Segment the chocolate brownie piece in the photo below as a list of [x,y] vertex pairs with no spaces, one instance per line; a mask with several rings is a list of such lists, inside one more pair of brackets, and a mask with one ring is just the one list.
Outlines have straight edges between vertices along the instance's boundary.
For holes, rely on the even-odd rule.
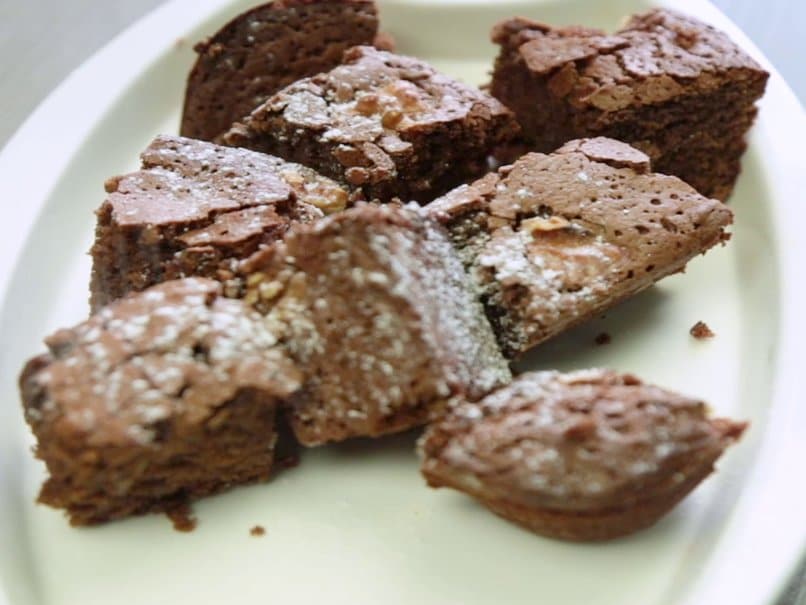
[[448,486],[470,494],[499,515],[540,534],[559,539],[583,541],[612,539],[651,526],[672,508],[713,471],[714,464],[726,447],[740,438],[747,424],[708,418],[705,403],[643,383],[635,377],[604,370],[587,370],[563,374],[551,371],[520,375],[511,385],[489,395],[479,403],[464,403],[453,408],[445,418],[430,426],[419,445],[423,460],[422,471],[431,487]]
[[732,222],[732,212],[719,200],[705,198],[678,178],[651,173],[648,156],[624,143],[605,138],[572,141],[551,155],[531,153],[468,186],[459,187],[423,209],[445,224],[479,291],[505,354],[512,358],[564,330],[597,314],[666,276],[682,270],[690,259],[727,239],[724,229]]
[[363,192],[365,199],[388,201],[392,198],[425,202],[456,185],[485,172],[487,156],[494,147],[509,140],[518,129],[511,112],[489,95],[439,73],[422,61],[366,47],[356,47],[345,53],[345,63],[329,72],[299,81],[280,91],[224,136],[225,143],[269,153],[310,166],[323,174]]
[[[233,123],[247,115],[274,93],[297,80],[330,70],[341,62],[344,51],[353,46],[373,44],[378,32],[378,18],[375,3],[370,0],[278,0],[253,8],[232,20],[215,34],[195,47],[198,57],[188,79],[180,134],[188,137],[211,141],[228,130]],[[388,44],[385,36],[381,43]]]
[[303,388],[291,401],[290,423],[300,443],[311,446],[358,436],[376,436],[405,430],[422,424],[442,409],[446,401],[459,394],[474,400],[510,380],[509,368],[496,346],[494,336],[452,246],[440,226],[403,207],[364,204],[308,225],[294,224],[282,242],[250,261],[247,300],[256,304],[283,333],[283,343],[307,379]]
[[131,291],[139,291],[159,282],[187,276],[211,277],[224,281],[232,278],[232,265],[282,236],[290,223],[318,218],[325,212],[341,210],[350,202],[349,195],[344,188],[308,168],[265,155],[178,137],[160,136],[143,152],[141,171],[110,180],[107,184],[108,197],[97,212],[96,240],[92,250],[91,308],[95,310]]
[[20,378],[25,416],[37,439],[36,455],[46,463],[49,474],[38,501],[68,511],[72,525],[88,525],[140,513],[171,510],[182,503],[237,485],[266,479],[271,469],[275,439],[275,404],[289,397],[299,386],[301,377],[259,315],[241,301],[223,298],[217,281],[191,278],[162,284],[120,300],[72,329],[60,330],[46,340],[50,352],[30,360]]
[[627,142],[647,153],[658,171],[680,177],[708,197],[728,199],[740,170],[740,159],[746,147],[745,137],[756,116],[755,102],[762,96],[769,74],[719,30],[674,11],[656,9],[633,17],[615,36],[584,28],[557,29],[521,18],[499,23],[493,31],[493,40],[501,45],[490,91],[516,113],[530,148],[547,153],[570,139],[604,135]]

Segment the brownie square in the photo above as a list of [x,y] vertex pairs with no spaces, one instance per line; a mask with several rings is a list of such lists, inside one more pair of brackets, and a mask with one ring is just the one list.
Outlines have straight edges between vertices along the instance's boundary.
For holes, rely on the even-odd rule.
[[510,111],[489,95],[439,73],[422,61],[366,47],[356,47],[345,53],[344,64],[329,72],[299,81],[280,91],[224,136],[225,143],[270,153],[306,165],[363,193],[365,199],[385,202],[397,197],[404,201],[426,202],[456,185],[485,172],[487,157],[493,148],[510,140],[518,128]]
[[347,190],[308,168],[265,155],[178,137],[159,136],[142,155],[142,170],[112,179],[105,185],[109,196],[97,212],[96,240],[92,248],[91,306],[94,311],[131,291],[140,291],[159,282],[190,276],[214,278],[225,282],[233,277],[233,265],[281,236],[292,222],[313,220],[328,212],[342,210],[350,201]]
[[46,340],[49,352],[30,361],[21,374],[20,383],[25,416],[37,439],[36,456],[44,461],[50,474],[40,493],[39,502],[67,510],[73,525],[92,524],[140,513],[171,510],[182,503],[241,484],[267,479],[271,470],[275,440],[275,407],[300,387],[300,374],[277,346],[277,340],[260,315],[240,301],[223,298],[217,281],[192,278],[165,283],[122,299],[73,328],[58,331]]
[[657,9],[632,17],[624,28],[609,37],[600,31],[576,27],[557,29],[521,18],[497,24],[492,37],[500,46],[490,92],[515,111],[528,147],[548,153],[570,139],[605,136],[628,142],[649,155],[656,170],[682,178],[705,196],[728,199],[740,170],[740,159],[746,147],[746,134],[757,114],[756,101],[762,96],[769,74],[723,33],[695,19],[673,11]]
[[308,446],[360,436],[372,437],[420,426],[442,410],[449,400],[458,394],[474,400],[510,380],[510,372],[459,259],[440,226],[410,210],[394,206],[361,205],[311,224],[294,224],[282,242],[247,263],[247,301],[253,302],[281,332],[283,343],[305,376],[305,386],[290,402],[290,424],[300,442]]
[[527,373],[477,403],[464,403],[453,407],[447,415],[429,427],[419,444],[423,473],[431,487],[447,486],[468,493],[500,516],[547,537],[578,541],[607,540],[632,533],[655,523],[713,471],[714,464],[728,446],[740,439],[747,423],[709,418],[706,403],[640,381],[631,375],[596,369],[562,374],[554,371]]
[[247,115],[274,93],[299,79],[330,70],[341,62],[344,51],[353,46],[372,44],[378,32],[378,17],[375,2],[368,0],[276,0],[253,8],[237,16],[212,36],[194,47],[199,56],[188,78],[181,129],[182,136],[211,141],[228,130],[233,123]]
[[604,138],[571,141],[552,155],[531,153],[468,186],[459,187],[426,207],[423,211],[444,223],[486,306],[487,313],[506,356],[515,357],[551,337],[601,312],[666,276],[682,270],[690,259],[728,238],[724,230],[732,221],[732,212],[718,200],[705,198],[678,178],[650,172],[649,157],[624,143]]

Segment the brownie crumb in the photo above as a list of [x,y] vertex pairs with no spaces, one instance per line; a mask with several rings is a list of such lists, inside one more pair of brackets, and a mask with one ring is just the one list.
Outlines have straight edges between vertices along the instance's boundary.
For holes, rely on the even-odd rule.
[[702,321],[698,321],[690,330],[691,336],[699,340],[712,338],[716,335],[710,328],[707,324]]
[[610,344],[612,340],[611,336],[607,332],[602,332],[595,337],[594,341],[596,345],[601,346]]
[[172,523],[174,530],[185,533],[189,533],[195,530],[198,524],[198,520],[194,514],[189,503],[185,502],[174,507],[166,511],[166,515]]
[[289,469],[297,467],[300,463],[300,458],[298,454],[290,454],[286,456],[277,460],[277,465],[284,469]]
[[266,531],[264,527],[260,525],[255,525],[255,526],[251,528],[250,533],[251,536],[256,537],[261,537],[265,535]]

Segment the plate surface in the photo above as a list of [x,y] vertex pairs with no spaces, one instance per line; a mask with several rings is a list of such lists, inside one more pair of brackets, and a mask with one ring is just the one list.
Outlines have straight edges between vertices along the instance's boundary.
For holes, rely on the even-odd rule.
[[[802,108],[777,74],[773,74],[732,205],[738,217],[731,244],[691,263],[686,274],[675,276],[597,320],[538,349],[523,367],[572,369],[600,365],[636,373],[671,388],[706,398],[718,413],[752,420],[750,434],[721,462],[720,471],[653,529],[606,545],[573,545],[539,538],[497,519],[457,492],[427,490],[417,471],[413,433],[375,442],[357,442],[305,452],[301,467],[263,485],[239,489],[197,504],[200,527],[189,535],[173,532],[163,516],[139,518],[89,530],[70,529],[60,513],[31,504],[45,472],[26,450],[33,443],[20,414],[15,379],[24,360],[41,349],[41,338],[55,328],[80,321],[87,314],[88,249],[105,178],[136,168],[138,154],[156,133],[176,131],[185,77],[193,59],[191,44],[254,2],[173,0],[137,24],[79,69],[39,108],[0,155],[0,197],[6,205],[6,232],[0,244],[0,290],[4,295],[0,326],[4,344],[0,353],[0,603],[19,604],[265,603],[274,598],[285,603],[418,604],[559,603],[772,603],[806,542],[806,490],[792,463],[806,460],[802,429],[806,422],[806,402],[800,357],[806,301],[799,264],[806,255],[798,224],[804,218],[800,142],[805,135]],[[487,42],[489,28],[499,18],[521,14],[558,24],[577,23],[614,29],[623,16],[649,7],[643,0],[444,1],[390,0],[382,3],[383,25],[397,37],[402,52],[422,57],[451,74],[476,84],[485,81],[495,49]],[[720,26],[771,69],[748,40],[708,3],[692,0],[672,5]],[[696,320],[705,320],[719,335],[710,342],[695,342],[687,333]],[[603,330],[613,335],[610,346],[595,347],[592,339]],[[249,529],[258,523],[267,529],[264,538],[249,537]]]

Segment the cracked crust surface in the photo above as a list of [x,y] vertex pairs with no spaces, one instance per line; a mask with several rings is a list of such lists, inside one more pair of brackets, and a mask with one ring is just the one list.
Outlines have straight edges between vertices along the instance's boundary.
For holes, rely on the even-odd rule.
[[624,140],[649,154],[657,170],[681,177],[706,196],[727,199],[739,171],[739,160],[745,148],[745,134],[756,116],[755,102],[763,93],[768,74],[723,33],[694,19],[669,10],[657,9],[635,16],[615,35],[584,28],[553,28],[521,18],[502,22],[493,31],[493,40],[501,46],[490,91],[515,111],[529,145],[539,151],[551,151],[569,139],[599,135]]
[[300,374],[278,346],[277,339],[260,316],[240,301],[223,298],[220,285],[212,280],[190,279],[168,282],[115,302],[78,326],[56,332],[46,340],[49,352],[30,361],[19,379],[26,418],[38,440],[36,455],[46,463],[50,476],[39,495],[41,502],[68,510],[73,524],[89,524],[143,512],[172,509],[181,500],[199,497],[232,485],[266,478],[271,468],[275,438],[274,419],[276,402],[287,398],[300,387]]
[[531,153],[470,185],[459,187],[424,208],[424,212],[444,223],[482,298],[505,355],[515,357],[556,334],[599,313],[666,276],[682,270],[690,259],[729,237],[724,230],[732,221],[732,212],[719,201],[703,197],[678,178],[652,173],[648,156],[624,143],[604,138],[571,141],[552,155]]
[[738,439],[747,425],[721,419],[708,419],[705,403],[643,383],[635,377],[606,370],[584,370],[570,373],[538,372],[518,376],[512,384],[491,394],[479,402],[458,404],[442,419],[431,425],[419,443],[423,473],[432,487],[448,486],[468,493],[500,515],[543,535],[574,540],[610,539],[649,526],[660,518],[713,470],[713,464],[726,447]]
[[297,437],[305,445],[315,445],[357,436],[375,436],[405,430],[425,423],[458,394],[475,400],[512,378],[460,262],[442,228],[409,209],[364,204],[312,224],[294,226],[282,242],[243,268],[249,288],[245,298],[267,313],[267,319],[279,326],[285,346],[306,376],[306,386],[293,400],[289,419]]
[[[251,9],[233,19],[212,36],[195,46],[198,57],[188,79],[180,134],[191,138],[212,141],[229,129],[233,123],[245,117],[274,93],[297,80],[327,71],[340,63],[344,52],[353,46],[374,44],[378,30],[377,8],[372,0],[278,0]],[[385,46],[391,43],[384,37],[378,42]]]
[[267,155],[224,147],[190,139],[163,135],[156,138],[142,155],[142,170],[107,181],[108,197],[97,212],[96,240],[92,249],[91,307],[94,311],[131,291],[140,291],[156,283],[188,276],[210,277],[225,282],[233,278],[233,265],[281,237],[291,223],[298,221],[306,222],[346,207],[353,200],[346,189],[308,168]]
[[266,152],[311,166],[323,174],[363,192],[364,198],[390,201],[394,196],[404,200],[428,201],[458,183],[483,173],[487,156],[494,147],[507,141],[516,133],[517,126],[510,111],[489,95],[441,74],[422,61],[366,47],[357,47],[346,52],[344,64],[327,73],[299,81],[279,92],[223,137],[225,143]]

